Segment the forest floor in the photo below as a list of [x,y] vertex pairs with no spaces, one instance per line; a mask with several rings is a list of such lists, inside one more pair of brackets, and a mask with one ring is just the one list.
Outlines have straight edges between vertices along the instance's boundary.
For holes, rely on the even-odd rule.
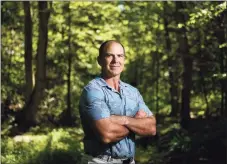
[[137,148],[136,159],[138,164],[202,164],[226,164],[227,162],[226,158],[227,156],[227,118],[215,117],[206,119],[204,118],[196,118],[191,120],[189,126],[187,130],[181,128],[180,125],[175,118],[165,117],[164,119],[160,119],[157,128],[157,135],[154,137],[147,137],[137,138],[136,142],[137,144]]
[[[157,125],[158,134],[154,137],[136,137],[136,155],[135,159],[137,164],[195,164],[226,164],[226,120],[220,119],[210,120],[198,119],[192,120],[190,129],[188,131],[181,129],[179,123],[177,123],[175,119],[166,118],[162,123]],[[83,145],[82,140],[83,136],[83,132],[81,128],[59,128],[53,129],[43,126],[38,126],[40,127],[31,128],[29,132],[12,137],[1,134],[1,163],[6,164],[72,164],[80,163],[80,159],[83,154]]]

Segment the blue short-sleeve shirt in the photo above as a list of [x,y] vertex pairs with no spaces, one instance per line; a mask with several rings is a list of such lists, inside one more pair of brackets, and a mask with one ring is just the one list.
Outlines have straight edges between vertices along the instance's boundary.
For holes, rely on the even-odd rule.
[[81,121],[85,135],[84,140],[84,148],[86,153],[93,155],[99,155],[101,154],[110,155],[113,157],[134,157],[135,153],[135,135],[132,131],[128,136],[117,142],[108,144],[105,144],[98,139],[93,131],[91,126],[94,120],[97,120],[110,117],[110,115],[123,115],[131,117],[135,116],[139,109],[143,109],[147,114],[149,116],[153,115],[149,108],[145,104],[142,97],[139,92],[136,88],[124,82],[120,81],[120,92],[118,92],[114,89],[109,86],[102,77],[98,77],[93,80],[86,86],[85,86],[81,96],[79,107]]

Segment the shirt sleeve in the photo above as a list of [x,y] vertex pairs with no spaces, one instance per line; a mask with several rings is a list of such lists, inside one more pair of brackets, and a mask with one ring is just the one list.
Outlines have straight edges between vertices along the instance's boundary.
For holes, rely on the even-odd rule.
[[143,109],[144,112],[146,112],[147,116],[152,116],[153,114],[147,106],[144,101],[139,91],[137,89],[137,93],[138,99],[139,109]]
[[110,116],[110,112],[109,108],[106,103],[104,93],[100,90],[96,88],[89,87],[84,89],[82,94],[81,96],[80,105],[80,109],[81,111],[84,115],[85,116],[92,120],[97,120],[109,117]]

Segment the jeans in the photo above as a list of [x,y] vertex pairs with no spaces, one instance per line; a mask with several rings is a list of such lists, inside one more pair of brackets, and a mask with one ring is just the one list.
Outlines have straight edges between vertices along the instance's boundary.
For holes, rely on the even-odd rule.
[[99,156],[95,157],[85,154],[84,154],[81,161],[81,164],[135,164],[135,163],[134,159],[130,159],[112,158],[109,156]]

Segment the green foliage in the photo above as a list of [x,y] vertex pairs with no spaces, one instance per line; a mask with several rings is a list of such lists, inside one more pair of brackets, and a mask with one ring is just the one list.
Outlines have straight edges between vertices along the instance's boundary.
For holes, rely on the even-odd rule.
[[14,116],[7,116],[9,117],[5,120],[2,120],[1,129],[1,136],[6,136],[10,135],[11,132],[14,127],[16,127],[16,126],[15,122],[14,124],[15,118]]
[[158,164],[165,164],[165,162],[166,162],[164,158],[166,153],[160,152],[159,151],[157,147],[153,145],[148,146],[145,150],[143,147],[139,146],[136,147],[136,157],[135,155],[136,162],[140,163],[141,164],[153,163]]
[[[79,161],[82,149],[80,139],[76,137],[82,135],[70,130],[54,130],[48,135],[43,135],[41,141],[32,134],[49,133],[50,129],[58,125],[62,114],[67,109],[67,85],[69,64],[68,60],[71,56],[71,104],[72,114],[78,126],[79,120],[78,105],[83,86],[101,72],[96,60],[99,46],[104,40],[116,39],[123,43],[126,53],[126,63],[125,70],[122,75],[122,80],[136,86],[143,96],[144,100],[153,113],[161,115],[168,115],[171,111],[171,96],[170,91],[171,85],[170,80],[172,75],[177,93],[176,99],[180,109],[183,84],[182,78],[183,68],[182,56],[179,52],[179,44],[178,35],[185,26],[189,50],[189,57],[193,60],[191,98],[190,103],[192,117],[205,117],[206,111],[219,113],[224,90],[222,86],[226,81],[226,40],[224,26],[226,22],[224,15],[226,11],[226,2],[183,2],[185,8],[180,9],[181,13],[185,14],[185,24],[176,22],[179,15],[176,12],[176,2],[131,2],[127,1],[111,2],[59,2],[55,1],[52,5],[48,28],[48,43],[46,63],[46,83],[45,94],[41,103],[36,117],[39,126],[30,130],[29,142],[16,141],[7,137],[17,126],[13,117],[10,113],[2,124],[2,163],[67,163]],[[2,30],[1,69],[2,85],[1,89],[2,105],[6,104],[6,100],[10,100],[6,113],[18,112],[25,104],[24,96],[25,86],[24,45],[24,15],[22,2],[2,2]],[[158,164],[164,162],[165,155],[177,152],[189,154],[196,149],[192,146],[202,144],[202,140],[208,141],[204,134],[197,133],[203,137],[198,141],[199,136],[195,136],[179,129],[179,125],[175,119],[167,128],[161,129],[161,135],[170,134],[161,146],[166,146],[163,152],[153,146],[149,146],[146,152],[139,146],[137,159],[142,163],[151,162]],[[31,2],[31,13],[33,25],[33,56],[32,60],[33,66],[33,78],[35,77],[37,53],[38,31],[38,2]],[[167,31],[170,42],[170,47],[167,46]],[[209,132],[215,131],[210,126]],[[205,148],[197,147],[199,151]],[[155,158],[149,160],[149,155]],[[210,150],[205,143],[203,146]],[[168,26],[164,27],[167,20]],[[180,114],[178,109],[176,116]],[[66,8],[69,3],[69,10]],[[212,136],[211,133],[205,135]]]
[[223,163],[225,158],[225,143],[224,145],[225,139],[225,128],[226,120],[224,119],[215,120],[211,119],[210,120],[202,119],[193,119],[190,124],[190,130],[188,131],[182,129],[176,128],[170,129],[165,133],[160,135],[158,146],[158,148],[161,153],[165,153],[163,157],[167,159],[166,162],[175,163],[179,162],[182,163],[186,162],[193,163],[199,163],[205,161],[211,161],[219,163]]
[[171,117],[165,117],[163,120],[159,118],[159,124],[157,127],[158,132],[157,140],[155,140],[151,137],[149,141],[143,138],[140,139],[140,143],[146,145],[146,148],[142,147],[137,141],[136,158],[136,162],[144,164],[153,164],[151,163],[160,164],[172,164],[193,163],[197,164],[202,163],[213,163],[224,164],[226,156],[225,157],[226,143],[225,145],[226,138],[225,134],[226,126],[226,119],[221,118],[219,119],[193,119],[190,124],[189,130],[188,131],[181,129],[179,123],[176,123],[175,119]]
[[198,27],[204,27],[205,24],[210,22],[213,19],[218,16],[223,12],[226,10],[226,2],[223,2],[219,4],[215,3],[203,3],[202,5],[201,1],[198,6],[195,7],[195,13],[192,13],[191,12],[189,21],[187,23],[188,26],[196,25]]
[[81,143],[82,133],[81,129],[76,129],[72,128],[70,129],[55,129],[44,135],[44,134],[40,135],[26,134],[20,136],[16,136],[13,138],[6,138],[2,139],[1,152],[1,162],[5,164],[53,164],[68,163],[68,164],[72,163],[76,163],[80,161],[81,156],[83,148],[83,144]]
[[[169,31],[171,43],[171,52],[166,51],[166,42],[164,24],[164,17],[166,17],[169,29],[178,30],[176,22],[174,20],[175,3],[171,2],[156,2],[152,3],[148,2],[104,2],[100,3],[96,2],[53,2],[49,21],[47,59],[47,75],[45,96],[40,108],[38,115],[38,120],[46,119],[47,116],[54,117],[55,120],[59,120],[60,115],[66,108],[68,61],[69,53],[72,58],[71,83],[72,107],[74,115],[78,118],[78,102],[82,87],[96,75],[100,74],[100,69],[96,61],[99,46],[102,41],[109,39],[117,39],[121,41],[125,47],[127,57],[125,71],[122,76],[122,80],[137,86],[142,94],[146,102],[153,112],[170,113],[170,107],[169,80],[169,69],[170,67],[177,79],[181,76],[183,68],[177,51],[178,47],[177,37],[175,32]],[[185,3],[186,7],[184,13],[188,14],[186,25],[189,44],[191,45],[190,52],[193,56],[195,65],[193,77],[194,83],[191,103],[193,108],[204,110],[205,108],[200,85],[201,81],[197,73],[200,69],[203,73],[207,92],[207,96],[212,95],[212,77],[218,84],[218,80],[226,78],[225,74],[220,72],[219,59],[215,55],[220,53],[220,49],[225,48],[225,43],[218,43],[214,34],[215,30],[210,30],[213,25],[217,24],[216,20],[225,10],[225,6],[226,2],[221,3],[211,2],[201,2],[197,4],[193,3]],[[20,104],[24,105],[24,64],[23,7],[22,3],[18,2],[4,2],[2,6],[3,15],[2,30],[2,71],[2,96],[3,102],[7,97],[11,97],[11,103]],[[31,12],[33,24],[33,69],[35,77],[35,69],[38,29],[38,11],[36,2],[31,2]],[[182,81],[175,81],[180,90],[182,86]],[[172,67],[167,64],[172,56]],[[201,38],[200,44],[194,44],[198,42],[198,33]],[[69,49],[68,40],[70,35],[70,41],[71,49]],[[210,60],[215,60],[210,68]],[[216,106],[208,106],[215,111]],[[65,9],[68,3],[70,11]],[[199,97],[201,103],[197,103],[197,97]],[[211,101],[219,101],[219,96],[217,98]],[[158,84],[159,90],[155,89]],[[220,93],[217,88],[214,90]],[[71,23],[68,22],[70,16]],[[159,63],[159,71],[158,68],[157,63]]]

